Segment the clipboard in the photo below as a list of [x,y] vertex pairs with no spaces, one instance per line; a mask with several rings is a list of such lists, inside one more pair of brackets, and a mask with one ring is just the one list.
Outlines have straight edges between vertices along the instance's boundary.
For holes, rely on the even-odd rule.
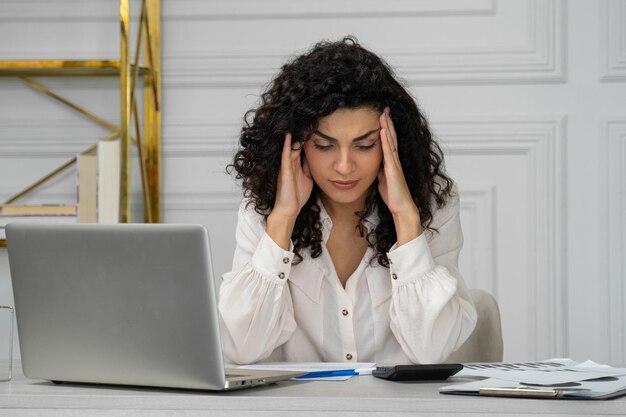
[[452,395],[466,395],[492,397],[521,398],[544,399],[579,400],[608,400],[626,395],[626,389],[616,391],[604,392],[581,389],[550,389],[529,387],[521,385],[522,386],[508,388],[502,387],[483,387],[473,391],[465,390],[444,390],[440,389],[440,393]]
[[551,399],[591,400],[603,400],[615,398],[626,395],[626,389],[612,392],[604,393],[587,391],[588,395],[581,396],[576,394],[580,393],[584,390],[579,390],[539,389],[523,386],[515,388],[481,388],[478,393],[479,396],[505,397],[520,398]]

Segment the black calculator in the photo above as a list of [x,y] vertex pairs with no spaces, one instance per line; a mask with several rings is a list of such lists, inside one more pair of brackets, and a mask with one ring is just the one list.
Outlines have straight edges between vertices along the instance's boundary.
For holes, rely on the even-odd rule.
[[395,381],[402,381],[406,382],[417,381],[431,381],[444,380],[457,373],[463,368],[463,364],[424,364],[422,365],[405,365],[381,366],[372,371],[372,375],[379,378]]

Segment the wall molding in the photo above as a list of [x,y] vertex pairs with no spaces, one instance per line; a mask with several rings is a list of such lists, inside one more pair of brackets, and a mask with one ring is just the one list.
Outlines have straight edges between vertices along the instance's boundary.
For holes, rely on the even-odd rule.
[[[50,77],[46,78],[38,78],[37,82],[56,93],[62,95],[72,91],[87,91],[91,93],[97,92],[101,94],[111,93],[111,105],[119,106],[119,79],[112,77],[102,77],[98,78],[88,77]],[[13,93],[17,91],[21,94],[37,97],[44,103],[47,101],[48,105],[61,106],[61,104],[46,97],[41,93],[30,87],[15,77],[0,77],[0,94],[7,92]],[[44,52],[35,54],[25,51],[18,55],[11,55],[11,59],[32,59],[36,54],[36,58],[41,60],[52,59],[58,59],[59,53]],[[63,55],[69,59],[94,59],[94,53],[87,54],[84,52],[63,53]],[[98,53],[98,56],[102,58],[108,57],[112,59],[118,59],[119,55],[117,51],[109,53],[107,52]]]
[[226,211],[230,212],[237,211],[240,205],[242,197],[241,192],[226,192],[167,192],[163,194],[164,213],[183,212],[193,212],[198,211],[205,212]]
[[[73,155],[89,147],[108,134],[106,129],[94,125],[90,126],[80,119],[73,120],[4,120],[0,119],[0,157],[13,157],[46,158],[53,156]],[[238,145],[238,135],[242,125],[232,123],[199,121],[181,122],[163,125],[163,153],[168,157],[176,158],[192,156],[222,155],[233,155]]]
[[[565,82],[565,49],[564,25],[565,4],[560,0],[527,0],[528,16],[525,29],[525,43],[513,45],[497,44],[487,46],[479,45],[472,47],[444,47],[386,48],[380,53],[396,68],[399,75],[410,85],[441,83],[450,84],[531,83],[552,83]],[[265,50],[214,52],[202,55],[163,55],[163,85],[170,88],[209,88],[260,87],[269,81],[292,51]]]
[[[41,191],[37,190],[36,194],[25,196],[14,203],[18,205],[21,204],[77,204],[76,197],[75,187],[70,191],[58,191],[58,187],[50,187],[48,188],[44,187]],[[0,202],[19,191],[14,188],[0,187]]]
[[[109,131],[94,124],[90,124],[83,119],[77,118],[73,120],[22,120],[0,119],[0,157],[9,158],[13,157],[46,158],[57,156],[75,155],[108,135]],[[238,137],[241,127],[240,123],[228,123],[220,121],[186,121],[162,125],[163,147],[164,156],[173,158],[207,156],[218,156],[233,155],[238,145]]]
[[192,120],[163,125],[163,152],[169,157],[177,158],[191,156],[233,156],[238,147],[238,140],[241,127],[241,123],[217,121],[209,121]]
[[[233,2],[209,2],[202,0],[178,0],[162,3],[162,21],[219,20],[281,19],[298,18],[314,19],[339,17],[343,18],[380,17],[446,16],[451,15],[491,15],[496,13],[496,0],[450,0],[443,2],[436,0],[414,0],[409,2],[401,0],[389,0],[383,3],[375,0],[361,0],[357,11],[352,3],[337,2],[333,0],[319,0],[315,2],[293,2],[289,0],[264,0],[261,8],[257,0],[241,0]],[[56,0],[52,2],[45,0],[22,0],[1,5],[0,21],[36,21],[43,20],[68,21],[98,21],[118,19],[119,7],[114,3],[98,0]],[[131,13],[136,14],[140,8],[139,1],[131,0]]]
[[444,150],[453,155],[512,155],[526,155],[529,172],[530,195],[529,208],[529,224],[535,226],[530,232],[531,247],[539,256],[535,259],[531,257],[529,269],[534,279],[530,281],[530,300],[536,300],[536,305],[528,306],[530,329],[535,338],[530,356],[539,358],[566,355],[568,326],[564,276],[565,230],[566,223],[564,169],[564,128],[566,119],[562,117],[550,119],[511,119],[459,121],[432,122],[442,139]]
[[606,319],[607,327],[605,331],[609,342],[609,363],[626,363],[626,299],[626,284],[623,280],[626,276],[626,199],[623,192],[617,190],[626,190],[626,118],[622,117],[606,118],[601,121],[600,134],[602,147],[600,166],[605,177],[601,179],[601,195],[605,196],[604,234],[606,238],[606,246],[603,251],[606,255],[604,264],[607,270],[600,274],[604,278],[603,284],[606,289]]
[[[465,240],[463,252],[472,247],[472,252],[465,256],[469,263],[469,271],[463,270],[463,276],[468,287],[479,288],[487,291],[498,300],[498,284],[496,275],[497,269],[497,214],[497,186],[493,184],[471,184],[459,189],[461,212],[467,213],[466,218],[472,219],[463,225]],[[472,241],[467,240],[467,235],[472,236]],[[472,277],[471,282],[467,279],[466,274]]]
[[408,2],[400,0],[390,0],[384,3],[374,0],[364,0],[360,2],[357,11],[353,4],[338,2],[331,0],[321,0],[314,2],[300,2],[295,4],[289,0],[272,0],[264,2],[263,8],[259,8],[257,0],[244,0],[236,2],[220,2],[213,4],[208,3],[202,0],[181,0],[171,3],[164,7],[164,13],[168,19],[185,20],[220,20],[277,19],[300,18],[312,19],[323,18],[398,17],[433,16],[464,15],[490,15],[496,13],[496,0],[481,0],[477,1],[457,0],[442,2],[435,0],[420,0]]
[[619,0],[604,0],[599,2],[600,10],[600,23],[599,27],[603,29],[603,33],[599,35],[600,41],[600,65],[601,71],[600,82],[615,82],[626,81],[626,35],[626,2]]
[[22,120],[0,119],[0,158],[44,158],[68,156],[73,156],[94,144],[100,139],[107,136],[108,130],[94,125],[90,125],[80,118],[75,121],[65,120],[56,120],[44,121],[39,119],[35,120]]
[[[438,84],[560,83],[565,81],[566,50],[564,17],[566,6],[562,0],[524,0],[526,9],[523,42],[502,44],[497,41],[488,45],[482,43],[471,46],[431,47],[427,45],[398,48],[390,47],[381,48],[380,53],[396,68],[398,73],[409,85]],[[327,0],[316,3],[295,3],[284,0],[271,0],[258,7],[258,2],[247,0],[240,2],[207,2],[199,0],[183,0],[163,4],[163,22],[187,20],[288,18],[325,19],[353,17],[358,18],[401,18],[415,16],[463,16],[474,18],[477,14],[499,19],[497,0],[439,2],[435,0],[419,0],[412,2],[401,0],[390,0],[384,4],[373,0],[364,0],[356,13],[353,5]],[[215,50],[202,53],[166,52],[162,56],[163,84],[164,88],[220,88],[261,87],[270,80],[293,50],[278,51],[269,45],[263,49],[228,51]],[[75,21],[115,21],[117,9],[102,1],[61,0],[61,5],[42,0],[23,0],[3,5],[0,22],[22,24],[29,21],[52,21],[65,19]],[[100,46],[99,56],[117,56],[117,45],[107,43]],[[62,55],[72,58],[87,58],[85,50],[65,50]],[[36,51],[39,59],[52,58],[44,51]],[[32,57],[32,53],[24,49],[25,56],[10,57],[16,59]],[[492,38],[498,39],[497,32]]]

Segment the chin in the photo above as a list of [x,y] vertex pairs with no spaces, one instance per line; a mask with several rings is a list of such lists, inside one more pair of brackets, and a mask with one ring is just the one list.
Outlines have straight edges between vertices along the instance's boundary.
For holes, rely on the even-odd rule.
[[358,190],[340,191],[332,189],[330,190],[322,190],[326,197],[330,200],[336,203],[343,204],[351,204],[356,202],[363,198],[363,196],[368,190]]

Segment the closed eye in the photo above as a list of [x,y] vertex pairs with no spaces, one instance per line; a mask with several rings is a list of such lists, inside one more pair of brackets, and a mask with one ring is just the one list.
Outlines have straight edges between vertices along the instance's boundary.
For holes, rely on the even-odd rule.
[[360,150],[364,151],[372,149],[376,146],[378,141],[374,141],[374,142],[368,145],[359,145],[356,147],[359,151]]
[[323,151],[327,151],[331,150],[334,146],[333,144],[323,145],[319,144],[314,141],[313,144],[314,148]]

